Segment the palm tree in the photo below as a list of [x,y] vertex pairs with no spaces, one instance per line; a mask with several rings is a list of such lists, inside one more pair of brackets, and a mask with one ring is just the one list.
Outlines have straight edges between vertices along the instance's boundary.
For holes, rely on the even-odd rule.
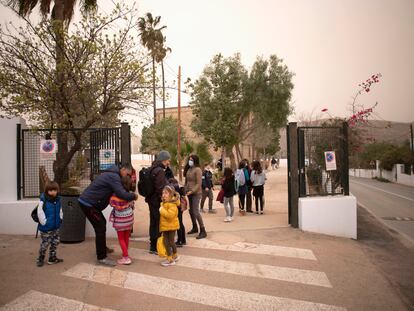
[[152,14],[148,12],[144,17],[139,18],[138,22],[138,26],[141,33],[141,40],[142,44],[146,47],[151,54],[152,60],[152,72],[153,94],[154,118],[154,124],[156,124],[156,99],[155,76],[155,66],[156,58],[158,47],[163,45],[164,38],[162,34],[162,30],[166,28],[166,26],[159,27],[161,17],[159,16],[153,18]]
[[165,38],[164,36],[162,45],[157,44],[157,51],[155,57],[155,59],[157,63],[161,63],[162,73],[162,78],[163,98],[163,119],[165,119],[165,80],[164,65],[163,60],[165,59],[166,55],[172,51],[171,48],[167,47],[164,45],[166,41],[166,36]]

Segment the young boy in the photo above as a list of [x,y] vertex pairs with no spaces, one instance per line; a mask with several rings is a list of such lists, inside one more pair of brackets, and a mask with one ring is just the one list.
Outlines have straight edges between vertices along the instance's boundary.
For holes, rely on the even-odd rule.
[[63,216],[61,206],[60,198],[58,195],[59,187],[57,183],[48,181],[46,184],[44,193],[41,194],[37,210],[37,214],[39,219],[39,223],[38,228],[40,232],[41,241],[39,253],[39,257],[37,259],[37,266],[42,267],[44,263],[44,260],[47,249],[49,248],[49,258],[47,262],[49,265],[54,264],[64,261],[56,257],[56,250],[60,241],[59,230]]

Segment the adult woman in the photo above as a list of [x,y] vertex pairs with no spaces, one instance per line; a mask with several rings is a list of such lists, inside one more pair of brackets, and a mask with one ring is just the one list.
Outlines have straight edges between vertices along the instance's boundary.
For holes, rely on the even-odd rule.
[[200,213],[199,208],[200,201],[202,194],[202,171],[200,167],[199,158],[197,155],[190,155],[186,166],[184,170],[186,179],[185,180],[185,186],[186,194],[189,200],[189,212],[191,217],[192,223],[192,230],[187,233],[190,234],[198,233],[198,226],[200,227],[200,231],[198,236],[195,238],[200,239],[207,237],[202,217]]

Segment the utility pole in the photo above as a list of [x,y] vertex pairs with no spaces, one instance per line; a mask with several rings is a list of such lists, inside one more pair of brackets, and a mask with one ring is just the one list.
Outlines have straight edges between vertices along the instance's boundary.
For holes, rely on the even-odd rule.
[[412,159],[411,174],[414,170],[414,138],[413,129],[413,125],[411,122],[410,126],[411,138],[411,145]]
[[182,180],[181,159],[181,153],[180,155],[181,147],[181,66],[179,66],[178,71],[178,95],[177,124],[178,128],[177,129],[178,136],[177,139],[177,158],[178,166],[179,179],[180,183]]

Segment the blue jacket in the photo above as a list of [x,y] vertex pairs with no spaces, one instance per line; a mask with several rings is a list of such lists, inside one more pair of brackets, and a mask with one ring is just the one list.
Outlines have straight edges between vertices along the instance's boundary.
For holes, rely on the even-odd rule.
[[[51,198],[42,193],[40,197],[41,202],[43,202],[43,209],[46,219],[46,224],[44,225],[38,224],[39,231],[44,232],[55,230],[59,228],[61,224],[60,212],[61,210],[61,203],[59,195],[55,198]],[[41,209],[41,206],[37,207]]]
[[107,207],[109,203],[110,197],[114,194],[119,198],[123,199],[127,201],[131,201],[135,199],[135,194],[126,191],[123,186],[121,182],[121,177],[119,173],[119,168],[115,165],[114,165],[95,178],[92,182],[84,191],[79,198],[79,202],[86,206],[91,207],[93,206],[99,210],[103,210]]

